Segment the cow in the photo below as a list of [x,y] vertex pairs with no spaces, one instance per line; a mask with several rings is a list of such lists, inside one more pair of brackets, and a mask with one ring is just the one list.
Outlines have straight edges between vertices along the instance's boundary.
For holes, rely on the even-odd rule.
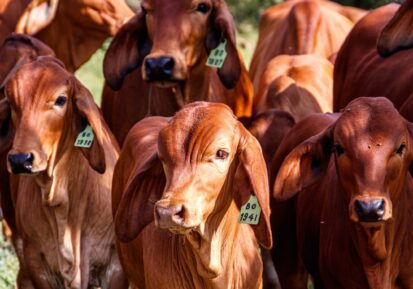
[[327,112],[332,112],[333,70],[333,65],[325,58],[309,54],[303,55],[281,55],[274,58],[267,65],[261,76],[258,91],[254,99],[253,114],[264,112],[269,109],[277,109],[285,111],[289,113],[298,121],[312,113]]
[[345,7],[329,1],[309,0],[292,0],[271,7],[265,10],[261,18],[259,26],[259,38],[251,63],[249,72],[253,83],[255,93],[257,93],[260,78],[266,66],[271,59],[278,55],[285,54],[293,55],[300,54],[315,54],[328,59],[334,53],[338,51],[346,36],[353,26],[355,22],[366,13],[361,9]]
[[[410,11],[413,6],[413,1],[405,1],[401,6],[397,4],[390,4],[379,8],[371,12],[358,23],[349,35],[338,54],[334,74],[334,86],[333,101],[334,111],[338,111],[344,107],[352,100],[363,95],[374,96],[387,96],[397,108],[401,108],[405,103],[412,101],[413,84],[411,80],[413,76],[413,69],[405,64],[413,60],[413,51],[409,45],[411,30],[406,26],[412,18]],[[413,122],[412,114],[407,110],[402,115]]]
[[[104,59],[104,74],[106,82],[102,97],[102,109],[105,119],[121,145],[129,130],[136,122],[149,115],[171,116],[186,104],[195,101],[205,101],[225,103],[233,109],[237,117],[250,118],[252,110],[252,87],[247,71],[236,47],[235,25],[225,0],[210,0],[202,2],[193,0],[174,1],[164,0],[144,0],[142,4],[142,10],[120,29],[111,43]],[[220,69],[206,66],[208,55],[217,53],[216,49],[220,44],[225,45],[227,56]]]
[[108,37],[113,37],[117,31],[129,18],[133,16],[133,12],[129,9],[124,0],[8,0],[2,0],[0,4],[0,46],[5,38],[13,32],[23,33],[33,35],[40,40],[53,49],[57,57],[64,62],[68,70],[73,72],[89,59]]
[[91,95],[72,74],[67,71],[58,59],[48,56],[42,56],[17,68],[16,72],[8,78],[2,89],[5,96],[0,102],[0,126],[2,130],[0,141],[0,148],[11,147],[7,154],[7,167],[9,172],[13,174],[10,179],[17,231],[14,235],[21,247],[16,249],[19,259],[20,267],[17,283],[20,288],[128,288],[128,283],[120,264],[115,246],[110,194],[113,171],[119,150],[116,141],[104,122],[100,112]]
[[[296,146],[283,161],[274,184],[273,193],[275,197],[282,200],[297,196],[296,217],[297,243],[299,252],[306,266],[313,271],[318,288],[413,288],[412,267],[407,265],[413,261],[413,256],[410,249],[413,236],[413,224],[409,221],[412,208],[413,182],[411,175],[413,132],[413,124],[402,117],[392,103],[385,97],[362,97],[352,101],[328,127]],[[307,122],[302,125],[310,129],[314,126],[314,122]]]
[[[265,162],[258,142],[236,118],[229,107],[219,103],[197,102],[187,105],[172,118],[156,116],[143,119],[131,129],[126,139],[115,169],[112,193],[112,201],[119,256],[130,281],[137,288],[239,288],[259,289],[262,284],[262,265],[257,241],[265,248],[271,247],[272,243],[269,219],[269,203],[268,180]],[[245,205],[253,194],[262,210],[258,225],[239,224],[241,206]]]

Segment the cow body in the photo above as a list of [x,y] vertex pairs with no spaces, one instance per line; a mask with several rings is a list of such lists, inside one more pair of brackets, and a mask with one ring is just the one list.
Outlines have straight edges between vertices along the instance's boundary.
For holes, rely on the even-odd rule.
[[[17,283],[20,288],[80,288],[84,289],[93,287],[112,288],[127,288],[127,283],[116,252],[111,213],[110,193],[113,169],[118,156],[118,148],[115,140],[107,128],[91,95],[54,57],[39,57],[25,64],[21,64],[5,83],[5,98],[0,101],[0,122],[3,132],[0,144],[2,148],[9,148],[7,155],[7,167],[9,172],[14,174],[9,178],[16,225],[13,229],[13,238],[20,264],[20,268]],[[95,137],[90,148],[79,148],[74,146],[75,140],[87,123],[92,127]],[[23,81],[25,85],[18,85]],[[11,114],[16,116],[11,119]]]
[[351,29],[356,19],[360,18],[364,15],[364,11],[353,8],[347,14],[346,12],[349,8],[327,1],[309,0],[298,0],[293,1],[288,1],[278,5],[268,8],[261,17],[259,29],[259,37],[250,68],[250,75],[253,82],[255,92],[257,92],[259,85],[259,80],[266,66],[271,59],[278,55],[285,54],[293,55],[300,54],[315,54],[324,58],[328,58],[339,49],[347,34]]
[[[113,205],[119,253],[123,265],[132,283],[139,288],[153,289],[167,286],[172,288],[262,288],[262,265],[257,240],[265,247],[272,245],[268,229],[267,209],[265,187],[266,169],[258,144],[233,116],[229,108],[223,105],[198,102],[187,106],[171,119],[156,117],[147,118],[135,125],[128,135],[115,170],[113,193]],[[240,205],[248,200],[251,189],[255,194],[263,211],[259,224],[250,226],[238,223]],[[170,212],[184,203],[182,215]],[[251,174],[253,166],[260,175],[245,176]],[[239,141],[238,152],[233,150]],[[242,169],[247,162],[251,167]],[[206,129],[213,134],[206,136]],[[199,180],[198,175],[208,176]],[[163,164],[158,160],[158,152]],[[225,153],[218,148],[225,148]],[[259,177],[262,181],[255,183]],[[185,163],[180,162],[186,157]],[[211,171],[211,165],[216,167]]]
[[[230,105],[237,117],[250,117],[252,112],[252,86],[243,62],[236,48],[235,39],[235,24],[224,0],[214,0],[207,3],[200,3],[190,0],[175,2],[160,0],[142,1],[143,10],[121,29],[112,42],[105,57],[104,68],[106,83],[102,100],[102,108],[105,118],[121,144],[134,123],[149,115],[171,116],[184,105],[194,101],[220,102]],[[206,66],[209,53],[223,41],[227,41],[226,47],[227,57],[222,67],[217,69]]]
[[[281,165],[274,187],[274,193],[277,198],[286,200],[297,192],[296,208],[297,248],[307,268],[315,279],[315,284],[321,288],[412,288],[412,272],[410,267],[404,265],[412,262],[413,256],[409,248],[412,236],[412,226],[408,220],[411,207],[412,181],[409,171],[411,164],[411,124],[401,117],[397,111],[386,98],[359,98],[348,105],[336,120],[331,119],[331,124],[304,120],[300,125],[302,131],[323,131],[303,142],[293,149]],[[378,206],[366,208],[367,204],[374,204]],[[300,161],[300,165],[296,166],[296,161]],[[392,119],[391,125],[387,119]]]
[[73,71],[78,68],[89,59],[108,37],[114,36],[117,31],[133,14],[126,4],[123,0],[96,1],[82,0],[53,0],[48,2],[39,0],[4,0],[0,5],[0,44],[13,32],[23,33],[33,35],[40,40],[53,49],[57,57],[64,62],[68,70]]
[[304,117],[312,113],[325,112],[332,112],[333,66],[327,59],[313,55],[298,55],[294,56],[286,55],[281,55],[271,60],[264,71],[261,77],[257,95],[254,99],[254,113],[263,112],[269,109],[279,109],[290,113],[297,122]]

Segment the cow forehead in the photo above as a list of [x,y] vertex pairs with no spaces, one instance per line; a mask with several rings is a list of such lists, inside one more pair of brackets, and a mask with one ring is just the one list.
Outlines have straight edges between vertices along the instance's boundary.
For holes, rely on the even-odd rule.
[[373,144],[381,146],[381,145],[390,144],[401,141],[401,139],[406,132],[406,122],[389,100],[382,98],[361,98],[351,103],[342,111],[342,115],[337,121],[334,131],[335,138],[344,142],[348,141],[351,142],[357,140],[353,145],[356,147],[364,143],[368,145]]
[[186,158],[187,154],[200,154],[205,153],[206,148],[216,143],[229,149],[233,146],[236,134],[237,121],[233,113],[226,105],[220,104],[209,104],[205,103],[200,105],[191,105],[177,113],[168,125],[161,132],[159,136],[159,150],[162,155],[177,161],[182,158]]
[[25,104],[30,99],[34,100],[35,97],[38,101],[40,96],[50,97],[59,90],[67,88],[70,80],[70,74],[60,65],[51,61],[35,61],[21,66],[6,84],[5,88],[8,96],[12,101],[14,100],[18,104],[21,97],[25,99],[19,103]]

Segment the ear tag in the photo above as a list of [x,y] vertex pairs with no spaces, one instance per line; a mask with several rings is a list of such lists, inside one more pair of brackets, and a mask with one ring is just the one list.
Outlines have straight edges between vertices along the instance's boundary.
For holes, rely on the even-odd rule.
[[242,206],[240,212],[239,223],[244,224],[256,225],[259,223],[261,212],[261,208],[256,197],[257,196],[252,195],[251,196],[247,203]]
[[227,41],[226,39],[225,41],[220,43],[217,47],[210,52],[206,65],[210,67],[221,68],[223,65],[227,57],[226,47]]
[[81,132],[78,135],[74,145],[76,147],[85,148],[89,148],[92,146],[94,138],[94,134],[92,129],[88,124],[85,129]]

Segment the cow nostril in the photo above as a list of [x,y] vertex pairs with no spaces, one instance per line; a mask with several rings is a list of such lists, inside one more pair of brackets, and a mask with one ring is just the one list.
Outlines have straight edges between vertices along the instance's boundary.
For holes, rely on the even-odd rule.
[[168,73],[172,73],[172,71],[174,67],[174,61],[173,59],[169,57],[165,57],[163,60],[163,68],[164,72]]
[[364,201],[356,200],[354,206],[355,211],[358,217],[361,222],[376,222],[382,220],[383,217],[385,212],[385,202],[382,198],[378,200]]
[[185,210],[183,206],[181,205],[179,205],[175,207],[175,212],[173,216],[173,219],[177,222],[182,222],[184,219]]

